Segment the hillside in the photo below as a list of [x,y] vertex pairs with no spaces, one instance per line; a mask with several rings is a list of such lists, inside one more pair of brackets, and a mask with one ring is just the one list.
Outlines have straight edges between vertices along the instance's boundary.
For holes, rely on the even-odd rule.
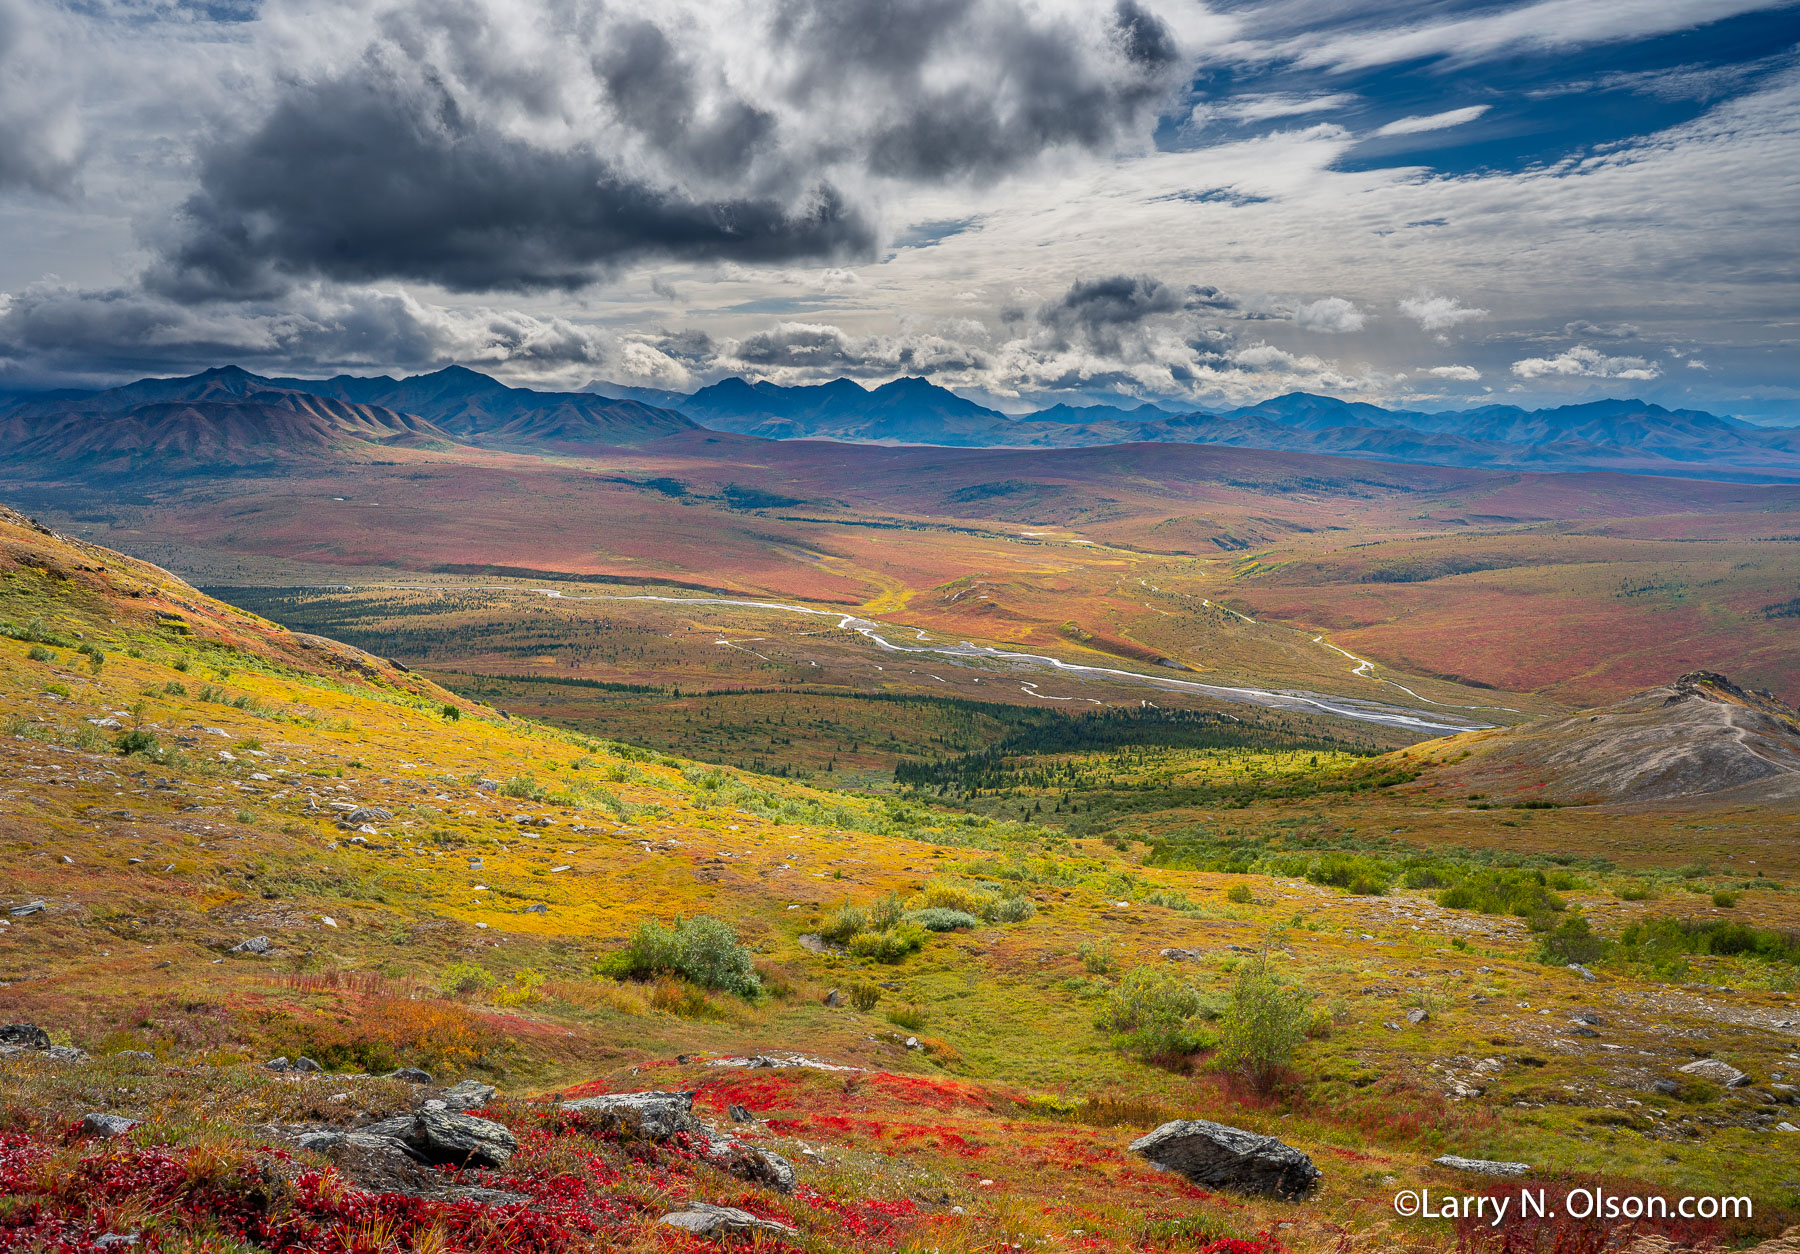
[[1769,694],[1748,692],[1713,672],[1696,672],[1602,708],[1512,728],[1465,734],[1420,750],[1442,766],[1432,774],[1433,783],[1449,791],[1477,791],[1500,800],[1540,799],[1565,804],[1619,803],[1641,805],[1674,802],[1795,806],[1800,803],[1800,715]]
[[[1689,917],[1681,874],[1584,858],[1595,830],[1560,812],[1449,813],[1344,754],[1264,751],[1217,724],[1212,749],[1182,749],[1182,803],[1203,811],[1177,841],[995,819],[919,797],[882,799],[717,768],[541,725],[458,698],[380,657],[288,631],[205,596],[152,566],[54,534],[0,511],[0,747],[1,1021],[29,1024],[0,1043],[0,1234],[88,1251],[108,1232],[167,1249],[209,1234],[240,1249],[339,1251],[379,1224],[366,1249],[665,1249],[662,1217],[717,1202],[799,1230],[776,1248],[994,1247],[1213,1251],[1451,1248],[1454,1226],[1386,1217],[1394,1186],[1458,1188],[1440,1153],[1526,1161],[1540,1181],[1598,1180],[1613,1190],[1751,1191],[1768,1200],[1735,1234],[1773,1233],[1790,1216],[1782,1158],[1759,1150],[1776,1131],[1796,1019],[1779,954],[1626,950],[1633,923]],[[1294,1203],[1155,1171],[1130,1145],[1152,1127],[1185,1116],[1280,1136],[1324,1172],[1316,1194]],[[1289,1070],[1265,1092],[1219,1061],[1223,1008],[1265,961],[1314,1008]],[[1552,883],[1542,925],[1583,911],[1619,948],[1588,960],[1598,983],[1543,957],[1540,923],[1403,887],[1404,867],[1431,867],[1437,883]],[[717,966],[621,964],[635,930],[702,912],[729,921]],[[653,1136],[554,1099],[650,1089],[696,1091],[696,1123]],[[420,1172],[393,1137],[450,1135],[470,1108],[499,1166]],[[1701,874],[1757,935],[1795,915],[1780,884]],[[1423,820],[1466,825],[1428,857],[1352,835]],[[1682,1068],[1703,1051],[1744,1070],[1751,1083],[1728,1089]],[[1549,842],[1563,858],[1476,859],[1476,829],[1521,851]],[[1097,778],[1114,789],[1151,759],[1107,750]],[[1344,869],[1394,877],[1384,896],[1347,895]],[[1173,1022],[1143,1020],[1150,995],[1176,997]],[[1673,962],[1720,993],[1661,984]],[[316,1059],[323,1073],[269,1070],[274,1056]]]

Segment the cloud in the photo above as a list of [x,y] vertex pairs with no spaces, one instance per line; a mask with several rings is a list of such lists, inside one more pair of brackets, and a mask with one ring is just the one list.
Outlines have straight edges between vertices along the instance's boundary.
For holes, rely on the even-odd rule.
[[1563,330],[1564,335],[1570,338],[1597,338],[1627,340],[1638,338],[1640,331],[1639,327],[1629,323],[1599,324],[1586,320],[1577,320],[1565,324]]
[[1487,318],[1487,310],[1462,305],[1456,297],[1446,296],[1423,295],[1401,300],[1398,306],[1403,314],[1417,322],[1424,330],[1435,333],[1451,329],[1464,322]]
[[1641,381],[1654,380],[1661,375],[1661,364],[1639,357],[1610,357],[1584,345],[1579,345],[1553,358],[1528,358],[1513,362],[1512,374],[1526,380],[1560,377],[1606,378]]
[[1690,369],[1694,369],[1703,371],[1707,371],[1711,368],[1702,359],[1696,358],[1690,358],[1685,362],[1685,366]]
[[1327,297],[1295,306],[1291,319],[1298,328],[1325,333],[1344,333],[1362,331],[1367,317],[1352,301],[1338,297]]
[[21,189],[60,196],[71,195],[82,155],[83,136],[71,88],[54,73],[60,55],[46,38],[39,15],[22,0],[0,0],[0,192]]
[[1219,121],[1240,124],[1252,124],[1275,119],[1322,112],[1346,110],[1360,104],[1360,97],[1349,93],[1330,93],[1322,95],[1304,95],[1293,93],[1268,93],[1204,102],[1194,107],[1189,116],[1190,124],[1198,130]]
[[1479,118],[1489,110],[1490,106],[1483,104],[1450,110],[1429,115],[1406,117],[1387,123],[1372,133],[1378,137],[1399,136],[1441,130],[1465,124]]
[[266,298],[295,280],[417,280],[457,291],[579,289],[646,259],[760,264],[872,258],[879,236],[882,184],[985,184],[1065,148],[1104,153],[1147,142],[1159,106],[1184,79],[1187,60],[1167,24],[1136,0],[1104,7],[1009,0],[792,0],[778,5],[682,0],[585,7],[566,0],[395,0],[370,17],[368,34],[317,54],[318,65],[287,77],[269,109],[200,152],[198,185],[150,278],[158,291],[181,299]]
[[1473,367],[1464,365],[1448,365],[1426,368],[1422,373],[1438,378],[1466,382],[1479,381],[1482,377],[1481,371]]

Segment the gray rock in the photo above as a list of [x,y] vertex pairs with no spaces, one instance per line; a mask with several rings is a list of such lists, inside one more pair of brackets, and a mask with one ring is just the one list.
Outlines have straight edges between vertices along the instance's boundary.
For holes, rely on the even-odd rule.
[[755,1121],[753,1116],[748,1109],[740,1104],[732,1103],[728,1108],[728,1115],[736,1123],[751,1123]]
[[562,1108],[584,1112],[604,1130],[653,1141],[665,1141],[682,1132],[699,1133],[704,1130],[692,1113],[694,1093],[650,1091],[644,1092],[602,1095],[565,1102]]
[[81,1123],[81,1132],[85,1136],[101,1139],[111,1139],[125,1134],[139,1122],[122,1116],[106,1113],[90,1113],[83,1116]]
[[419,1068],[405,1067],[390,1073],[389,1078],[395,1079],[415,1084],[430,1085],[433,1081],[432,1075],[428,1072]]
[[279,1056],[269,1060],[263,1064],[266,1069],[276,1072],[287,1072],[291,1067],[290,1060],[285,1056]]
[[377,807],[359,807],[345,816],[345,820],[354,826],[369,823],[390,821],[393,817],[391,812]]
[[1430,1019],[1430,1013],[1422,1008],[1415,1008],[1407,1012],[1405,1017],[1408,1022],[1415,1025],[1422,1024]]
[[1601,1035],[1592,1028],[1581,1024],[1575,1024],[1568,1029],[1568,1035],[1585,1038],[1597,1038]]
[[840,990],[833,988],[828,992],[823,1001],[824,1006],[835,1008],[842,1004],[842,996]]
[[796,1175],[793,1166],[773,1151],[728,1138],[710,1140],[707,1152],[708,1160],[733,1175],[748,1182],[763,1185],[782,1193],[791,1193],[795,1187]]
[[509,1130],[496,1122],[457,1112],[422,1110],[413,1114],[382,1121],[360,1130],[363,1136],[389,1138],[401,1143],[415,1158],[427,1163],[498,1167],[504,1164],[518,1148],[517,1140]]
[[540,915],[546,915],[548,911],[548,905],[540,902],[532,905],[525,907],[522,912],[527,914]]
[[29,1049],[48,1050],[51,1044],[47,1031],[33,1024],[16,1023],[0,1026],[0,1044],[14,1045]]
[[1597,980],[1597,977],[1593,972],[1583,965],[1578,963],[1568,963],[1567,969],[1574,971],[1585,980],[1592,981]]
[[1176,962],[1191,962],[1200,961],[1203,955],[1199,951],[1186,948],[1166,948],[1159,951],[1159,956],[1165,959]]
[[492,1101],[496,1093],[496,1087],[471,1080],[463,1080],[442,1093],[442,1099],[446,1107],[452,1110],[461,1111],[483,1108]]
[[322,1065],[306,1056],[302,1056],[295,1059],[288,1068],[292,1072],[304,1074],[321,1074],[324,1070]]
[[1132,1142],[1128,1148],[1163,1169],[1178,1173],[1197,1184],[1292,1199],[1304,1196],[1314,1189],[1323,1176],[1306,1154],[1276,1139],[1209,1121],[1177,1119]]
[[1697,1060],[1676,1069],[1681,1073],[1696,1076],[1722,1085],[1727,1088],[1740,1087],[1750,1083],[1750,1076],[1719,1059],[1707,1058]]
[[344,1142],[347,1134],[337,1130],[318,1130],[302,1133],[296,1138],[296,1142],[301,1149],[309,1151],[322,1153]]
[[1665,1078],[1652,1081],[1651,1087],[1653,1091],[1666,1096],[1677,1096],[1680,1092],[1680,1086],[1677,1082]]
[[231,948],[229,952],[250,954],[259,956],[268,954],[273,948],[272,942],[265,936],[258,936],[246,939]]
[[59,1045],[51,1045],[44,1053],[47,1058],[53,1061],[69,1063],[82,1062],[89,1060],[90,1056],[85,1050],[73,1046]]
[[11,908],[8,913],[10,917],[19,918],[28,917],[43,912],[47,909],[47,904],[40,899]]
[[1515,1177],[1527,1175],[1532,1169],[1530,1163],[1473,1159],[1447,1154],[1432,1160],[1437,1165],[1453,1170],[1482,1175],[1504,1177]]
[[135,1246],[140,1242],[140,1236],[136,1233],[123,1234],[111,1233],[106,1233],[95,1239],[93,1243],[97,1249],[111,1249]]
[[751,1233],[766,1233],[785,1236],[796,1235],[796,1230],[787,1225],[758,1217],[740,1209],[701,1203],[690,1203],[687,1210],[662,1216],[657,1222],[699,1237],[715,1239],[729,1235]]
[[151,1052],[139,1050],[122,1050],[113,1055],[114,1058],[138,1061],[155,1061],[155,1056]]

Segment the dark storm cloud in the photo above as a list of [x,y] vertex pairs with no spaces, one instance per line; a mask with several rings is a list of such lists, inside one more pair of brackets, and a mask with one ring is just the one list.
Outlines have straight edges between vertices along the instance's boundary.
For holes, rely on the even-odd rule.
[[559,0],[534,0],[545,45],[515,47],[521,15],[475,0],[417,0],[382,15],[370,45],[331,72],[289,82],[255,124],[202,150],[198,185],[149,282],[176,299],[265,298],[307,277],[356,283],[397,277],[467,291],[579,288],[638,260],[820,262],[873,256],[877,240],[871,179],[988,181],[1063,146],[1108,151],[1132,134],[1147,135],[1158,104],[1182,78],[1175,42],[1160,20],[1130,0],[1098,17],[1049,13],[1022,0],[787,0],[767,25],[722,44],[701,38],[678,6],[643,6],[646,16]]
[[[1213,286],[1174,287],[1150,275],[1115,275],[1075,281],[1061,296],[1039,308],[1036,318],[1063,345],[1082,344],[1110,354],[1119,354],[1124,336],[1157,316],[1220,311],[1235,308],[1235,300]],[[1210,331],[1203,334],[1215,337],[1223,332]]]

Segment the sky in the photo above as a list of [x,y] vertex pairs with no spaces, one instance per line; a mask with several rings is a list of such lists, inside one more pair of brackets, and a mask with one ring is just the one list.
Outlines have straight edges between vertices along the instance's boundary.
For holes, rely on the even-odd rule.
[[576,388],[595,380],[686,391],[734,374],[789,384],[918,375],[1009,411],[1066,401],[1225,408],[1299,389],[1396,406],[1550,405],[1621,395],[1787,424],[1800,413],[1800,0],[438,0],[0,0],[0,387],[95,386],[234,363],[265,374],[417,373],[457,361],[522,385]]

